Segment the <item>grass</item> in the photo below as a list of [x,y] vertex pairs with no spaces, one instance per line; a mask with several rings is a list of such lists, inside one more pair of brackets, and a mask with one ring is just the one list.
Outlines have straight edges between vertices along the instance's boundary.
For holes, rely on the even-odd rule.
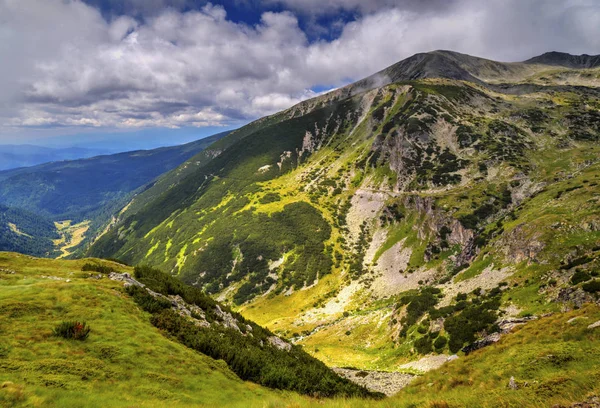
[[[600,330],[590,330],[586,328],[592,322],[600,320],[600,307],[589,305],[579,310],[568,313],[558,313],[515,329],[513,334],[506,336],[497,344],[480,350],[461,358],[425,375],[394,398],[404,406],[423,404],[425,395],[444,402],[451,407],[510,407],[514,406],[531,407],[549,407],[558,404],[570,405],[573,401],[583,401],[590,395],[600,393],[600,355],[596,352],[600,339]],[[511,377],[515,378],[520,389],[512,390],[507,387]],[[569,319],[580,317],[570,324]]]
[[[139,310],[123,292],[120,284],[105,278],[96,281],[80,270],[86,260],[71,261],[39,259],[11,253],[0,253],[0,268],[15,270],[16,274],[0,274],[0,406],[101,407],[219,406],[238,407],[363,407],[368,402],[359,399],[339,400],[315,400],[290,393],[278,392],[241,381],[222,363],[190,350],[164,336],[149,323],[147,314]],[[368,401],[370,407],[429,407],[438,406],[461,407],[541,407],[583,401],[590,395],[600,392],[600,355],[596,352],[600,343],[600,329],[588,330],[588,325],[600,319],[600,307],[592,304],[568,313],[557,313],[519,327],[496,344],[460,358],[420,377],[396,396],[382,401]],[[53,328],[61,321],[86,319],[91,328],[90,337],[84,341],[65,340],[52,335]],[[353,341],[366,340],[371,336],[382,338],[376,325],[369,323],[355,330]],[[333,341],[334,335],[315,339],[316,355],[338,351],[335,347],[330,350],[327,341]],[[129,273],[131,268],[106,261],[95,260]],[[507,386],[510,377],[514,377],[520,389],[510,390]],[[356,320],[377,310],[352,315]],[[376,306],[385,308],[387,302],[381,301]],[[380,351],[379,358],[387,352],[384,346]]]
[[[166,338],[150,324],[147,314],[141,311],[123,291],[121,284],[104,278],[99,280],[89,278],[80,270],[86,260],[72,261],[43,260],[10,253],[0,253],[0,267],[10,268],[17,273],[9,275],[0,275],[0,345],[0,406],[98,407],[219,406],[262,406],[296,398],[242,381],[229,370],[223,362],[215,361]],[[85,320],[91,328],[89,338],[84,341],[67,340],[53,336],[52,331],[57,324],[69,320]],[[117,264],[109,263],[119,270],[130,272],[129,268]]]

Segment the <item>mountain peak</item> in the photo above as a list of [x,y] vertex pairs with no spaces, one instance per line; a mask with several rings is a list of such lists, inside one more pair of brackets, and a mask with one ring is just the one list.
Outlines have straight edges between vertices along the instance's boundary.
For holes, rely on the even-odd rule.
[[586,54],[578,55],[574,55],[564,52],[550,51],[527,60],[523,63],[530,64],[538,64],[560,66],[571,68],[594,68],[600,66],[600,55],[590,55]]

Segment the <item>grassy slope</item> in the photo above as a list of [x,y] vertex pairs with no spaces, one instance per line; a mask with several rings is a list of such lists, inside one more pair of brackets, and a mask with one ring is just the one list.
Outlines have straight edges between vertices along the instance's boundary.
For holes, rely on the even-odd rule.
[[[100,280],[84,278],[87,274],[79,271],[86,260],[72,261],[43,260],[11,253],[0,253],[0,268],[14,270],[15,274],[0,273],[0,402],[0,406],[18,405],[67,407],[144,406],[262,406],[279,401],[300,398],[266,389],[250,383],[243,382],[229,370],[224,363],[208,358],[164,337],[149,321],[149,315],[141,311],[121,289],[121,284],[104,278]],[[86,320],[92,327],[91,336],[84,342],[71,341],[53,337],[50,332],[58,322],[73,319]],[[129,271],[128,267],[116,266],[123,271]],[[56,281],[47,276],[61,278]]]
[[[583,401],[592,395],[600,394],[600,356],[597,352],[600,342],[600,329],[588,329],[587,325],[600,320],[600,308],[596,305],[588,305],[581,309],[566,313],[557,313],[516,329],[496,345],[474,352],[420,378],[410,387],[394,397],[405,406],[424,401],[424,394],[452,406],[489,407],[546,407],[557,405],[568,406],[575,401]],[[508,382],[513,375],[520,389],[514,390],[508,389]]]
[[[16,270],[16,274],[0,274],[0,311],[0,406],[106,407],[151,406],[330,407],[364,407],[365,400],[326,400],[316,401],[289,393],[280,393],[240,381],[223,364],[191,351],[165,337],[149,324],[147,314],[141,312],[113,281],[84,279],[79,267],[86,261],[61,261],[37,259],[10,253],[0,253],[0,268]],[[589,305],[573,312],[554,314],[516,329],[497,344],[473,353],[425,375],[396,396],[379,402],[369,401],[369,407],[507,407],[511,406],[542,407],[581,401],[600,392],[600,356],[596,351],[600,342],[600,329],[590,330],[586,326],[600,319],[600,307]],[[51,330],[58,320],[86,318],[93,330],[86,342],[68,341],[51,337]],[[520,389],[511,390],[506,386],[512,375]],[[42,276],[55,276],[72,282],[49,279]]]

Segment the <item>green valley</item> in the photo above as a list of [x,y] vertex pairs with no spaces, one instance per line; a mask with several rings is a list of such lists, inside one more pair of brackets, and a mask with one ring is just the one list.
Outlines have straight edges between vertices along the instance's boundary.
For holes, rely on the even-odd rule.
[[[549,53],[519,63],[502,63],[449,51],[437,51],[415,55],[365,79],[305,101],[203,144],[200,152],[122,193],[95,192],[76,210],[40,210],[44,198],[11,202],[39,212],[43,239],[29,253],[62,259],[46,260],[10,253],[0,254],[2,292],[0,333],[7,345],[0,354],[0,401],[17,406],[81,406],[80,392],[93,397],[91,405],[139,406],[414,407],[593,407],[599,404],[600,286],[600,61],[597,56]],[[15,252],[34,232],[25,213],[6,208],[3,218]],[[57,323],[84,320],[93,328],[85,342],[58,339],[50,334]],[[1,180],[6,190],[17,189],[20,173]],[[97,194],[112,197],[104,203]]]
[[[131,198],[150,186],[159,176],[195,156],[205,148],[228,133],[226,132],[183,145],[144,151],[136,151],[77,160],[52,162],[30,167],[0,171],[0,203],[22,213],[26,213],[29,220],[36,219],[43,226],[53,221],[58,223],[55,230],[46,233],[14,236],[18,233],[0,237],[0,249],[21,252],[39,256],[66,256],[79,252],[110,224],[114,213],[124,206]],[[66,228],[67,224],[79,224],[80,228]],[[0,221],[0,229],[9,225]],[[17,229],[22,225],[16,222]]]

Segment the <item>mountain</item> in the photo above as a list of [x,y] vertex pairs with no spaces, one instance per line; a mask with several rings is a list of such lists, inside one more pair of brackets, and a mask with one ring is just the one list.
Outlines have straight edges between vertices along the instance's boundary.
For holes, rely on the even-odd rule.
[[600,55],[573,55],[561,52],[549,52],[530,59],[524,62],[530,64],[539,64],[564,67],[577,69],[596,68],[600,66]]
[[192,157],[204,148],[224,135],[220,134],[203,139],[185,145],[99,156],[86,159],[48,163],[32,167],[16,169],[0,172],[0,202],[7,205],[16,206],[58,219],[72,218],[81,218],[105,205],[110,201],[121,198]]
[[31,145],[0,145],[0,171],[16,168],[34,166],[43,163],[66,160],[72,160],[90,157],[108,153],[99,149],[93,149],[77,147],[63,148],[53,148]]
[[[88,254],[155,266],[231,305],[243,315],[304,349],[330,366],[363,370],[362,379],[380,371],[416,370],[419,374],[456,353],[460,362],[449,364],[442,374],[427,374],[414,385],[422,390],[429,383],[448,398],[493,384],[507,401],[553,401],[558,404],[581,402],[587,393],[600,392],[593,383],[576,383],[585,393],[567,396],[576,379],[571,373],[584,356],[574,351],[586,339],[585,351],[597,345],[597,332],[587,331],[597,317],[600,258],[600,118],[599,69],[571,65],[586,58],[538,57],[521,63],[501,63],[447,51],[437,51],[411,57],[368,78],[257,121],[227,135],[179,167],[167,173],[116,213],[114,223],[91,247]],[[589,311],[589,323],[570,326],[580,310]],[[505,395],[509,379],[524,397]],[[499,373],[494,379],[477,377],[486,370]],[[549,336],[547,346],[536,343],[536,336]]]
[[55,225],[52,221],[36,214],[17,208],[10,208],[0,204],[0,251],[17,251],[37,256],[53,256],[58,253],[54,242],[60,238]]
[[[134,195],[142,191],[160,175],[178,166],[227,134],[226,132],[183,145],[149,150],[143,150],[69,161],[53,162],[31,167],[14,169],[0,172],[0,203],[12,208],[19,208],[42,219],[59,221],[53,233],[60,235],[59,241],[55,241],[54,248],[45,245],[45,251],[30,252],[29,246],[0,245],[1,250],[13,250],[38,255],[57,253],[66,256],[73,253],[109,223],[112,213],[123,206]],[[19,241],[27,241],[27,235],[21,235]]]

